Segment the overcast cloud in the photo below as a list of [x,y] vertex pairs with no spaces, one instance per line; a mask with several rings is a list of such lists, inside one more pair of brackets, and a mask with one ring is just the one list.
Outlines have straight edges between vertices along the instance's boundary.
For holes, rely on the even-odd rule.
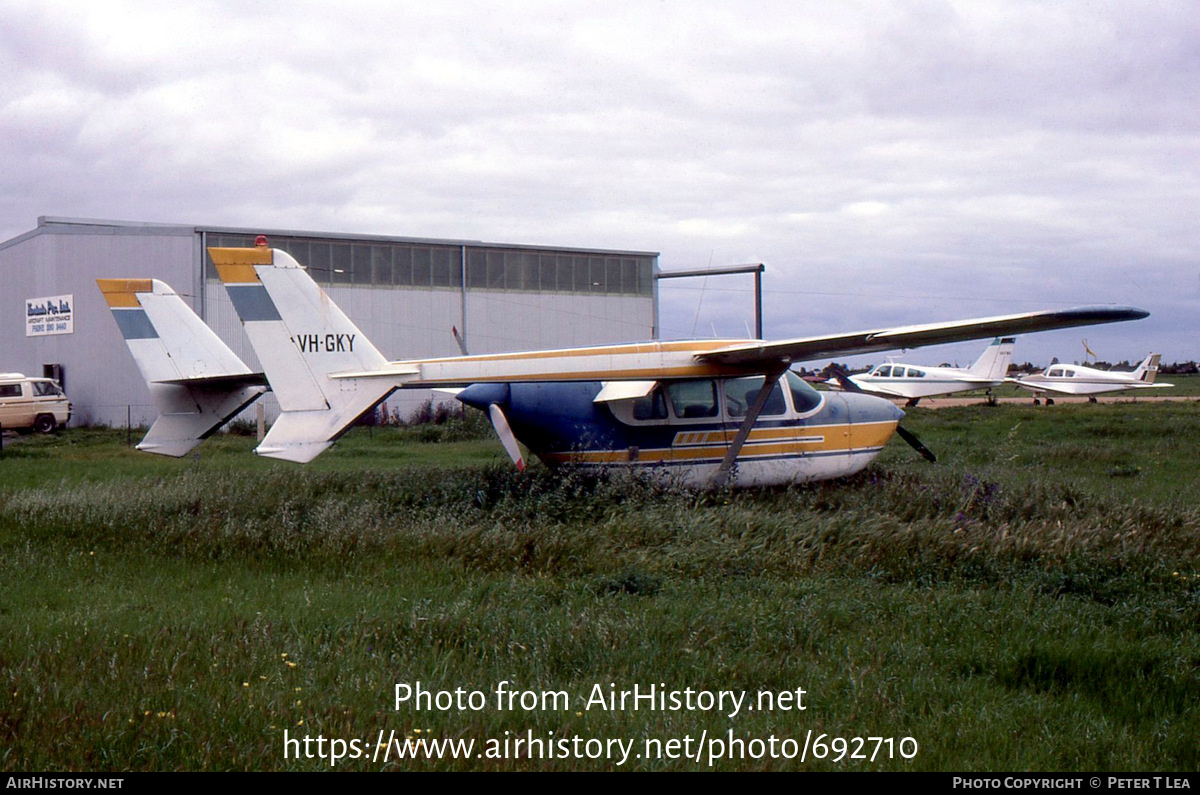
[[[1200,358],[1196,312],[1200,294],[1200,16],[1193,2],[670,2],[337,2],[16,3],[0,0],[0,240],[31,230],[40,215],[338,231],[660,251],[663,270],[766,262],[766,336],[782,337],[1091,303],[1139,304],[1154,315],[1135,324],[1032,336],[1018,343],[1017,360],[1081,359],[1081,336],[1103,359],[1139,359],[1153,348],[1170,361]],[[748,276],[663,283],[663,336],[743,335],[752,324]],[[912,354],[917,360],[972,360],[981,346],[974,344]]]

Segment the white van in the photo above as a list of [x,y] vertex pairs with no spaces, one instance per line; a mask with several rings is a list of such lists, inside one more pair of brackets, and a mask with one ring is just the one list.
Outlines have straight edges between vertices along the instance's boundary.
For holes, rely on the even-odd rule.
[[41,433],[50,433],[69,422],[71,406],[58,383],[52,379],[27,377],[19,373],[0,373],[0,430],[21,430],[32,429]]

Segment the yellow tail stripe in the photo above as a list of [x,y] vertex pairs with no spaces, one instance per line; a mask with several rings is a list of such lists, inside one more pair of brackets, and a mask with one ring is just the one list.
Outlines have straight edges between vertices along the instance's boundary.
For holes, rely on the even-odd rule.
[[136,293],[150,293],[153,289],[151,279],[96,279],[97,283],[107,303],[110,308],[140,308]]
[[260,281],[253,266],[273,263],[273,254],[270,248],[225,248],[209,247],[208,251],[223,282],[232,284],[255,283]]

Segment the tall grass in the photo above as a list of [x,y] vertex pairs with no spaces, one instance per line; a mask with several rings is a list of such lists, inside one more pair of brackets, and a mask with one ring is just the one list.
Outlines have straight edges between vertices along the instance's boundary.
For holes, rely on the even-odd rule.
[[[680,491],[624,472],[512,471],[493,442],[453,441],[469,463],[449,464],[444,447],[381,429],[357,432],[314,466],[301,468],[253,459],[247,440],[219,439],[196,459],[170,462],[127,452],[100,434],[69,447],[68,437],[6,448],[0,465],[0,720],[0,765],[5,769],[323,769],[321,759],[283,759],[283,731],[372,739],[378,731],[483,739],[515,733],[670,739],[734,731],[740,736],[913,736],[922,749],[913,760],[856,761],[749,759],[717,762],[723,769],[1101,770],[1195,770],[1200,726],[1200,511],[1192,501],[1197,478],[1185,441],[1155,437],[1159,407],[1129,407],[1103,417],[1083,406],[1075,417],[982,409],[911,413],[907,423],[938,449],[944,463],[929,467],[898,446],[856,479],[770,490]],[[809,710],[723,713],[581,710],[594,684],[808,691]],[[567,690],[575,708],[549,712],[394,710],[393,685],[419,680],[436,689],[491,689],[504,679],[521,688]],[[411,764],[418,769],[606,769],[610,761],[513,759]],[[1200,412],[1183,408],[1168,416],[1183,440],[1200,425]],[[644,769],[707,767],[686,759],[632,761]]]

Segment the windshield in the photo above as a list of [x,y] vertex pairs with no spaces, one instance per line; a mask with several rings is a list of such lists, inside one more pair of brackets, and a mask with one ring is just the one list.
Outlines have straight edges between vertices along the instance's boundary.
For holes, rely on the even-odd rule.
[[788,386],[791,393],[794,408],[797,413],[803,414],[813,410],[820,404],[822,399],[821,394],[790,369],[786,374]]

